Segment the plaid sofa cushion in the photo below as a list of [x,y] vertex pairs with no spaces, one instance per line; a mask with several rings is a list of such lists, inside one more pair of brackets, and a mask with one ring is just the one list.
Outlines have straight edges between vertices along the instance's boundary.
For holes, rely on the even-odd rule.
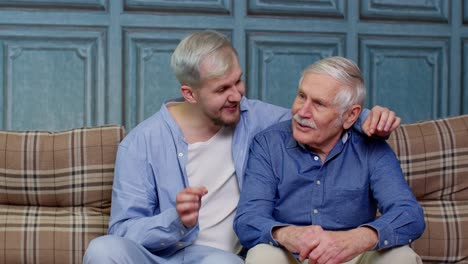
[[92,239],[107,232],[109,218],[114,165],[118,145],[124,135],[124,128],[120,126],[104,126],[100,127],[75,129],[62,132],[14,132],[0,131],[0,263],[80,263],[87,246]]
[[0,204],[38,206],[90,206],[100,208],[105,208],[110,206],[114,165],[117,147],[124,134],[123,126],[105,126],[101,127],[75,129],[63,132],[0,132]]
[[85,251],[90,241],[95,238],[107,233],[109,217],[109,210],[100,209],[88,207],[60,207],[0,205],[0,263],[4,264],[27,263],[82,263],[82,259]]
[[452,263],[461,262],[468,263],[468,115],[455,117],[403,125],[392,134],[388,141],[398,157],[400,161],[402,169],[407,181],[423,208],[425,213],[426,229],[421,238],[411,245],[426,263]]

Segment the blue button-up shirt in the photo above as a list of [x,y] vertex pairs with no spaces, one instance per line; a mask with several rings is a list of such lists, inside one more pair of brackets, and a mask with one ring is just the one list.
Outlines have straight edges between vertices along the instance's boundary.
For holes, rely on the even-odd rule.
[[[347,230],[362,226],[370,226],[378,232],[379,241],[375,248],[387,248],[399,245],[406,245],[421,235],[425,227],[423,211],[413,195],[402,174],[398,159],[385,141],[380,139],[368,138],[352,130],[346,131],[327,156],[323,163],[318,155],[308,150],[296,142],[292,135],[291,120],[273,126],[257,135],[253,140],[241,195],[234,224],[235,230],[242,244],[249,248],[261,243],[279,245],[272,237],[271,231],[275,226],[296,225],[300,226],[319,225],[325,230]],[[375,218],[378,207],[383,216]]]

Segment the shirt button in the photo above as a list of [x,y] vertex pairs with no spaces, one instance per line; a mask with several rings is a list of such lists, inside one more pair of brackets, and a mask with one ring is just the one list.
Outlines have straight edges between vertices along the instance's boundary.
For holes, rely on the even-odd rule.
[[409,243],[413,242],[412,241],[412,239],[409,239]]
[[384,245],[388,245],[388,241],[386,240],[384,240]]
[[316,184],[319,185],[321,184],[320,180],[317,180]]
[[185,234],[184,230],[180,230],[180,234],[183,235]]
[[159,244],[162,246],[165,246],[165,243],[163,242]]
[[179,158],[180,157],[183,157],[183,153],[179,152],[181,153],[178,153]]
[[315,156],[314,159],[316,161],[320,158],[317,156]]
[[185,245],[181,242],[179,242],[178,245],[179,247],[183,247]]
[[314,214],[317,214],[318,212],[317,208],[316,210],[315,208],[313,211]]

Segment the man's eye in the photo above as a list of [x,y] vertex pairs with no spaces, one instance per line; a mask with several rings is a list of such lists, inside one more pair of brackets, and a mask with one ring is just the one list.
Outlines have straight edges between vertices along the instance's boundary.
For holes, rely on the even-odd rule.
[[322,102],[316,102],[315,105],[320,108],[326,107],[326,105]]

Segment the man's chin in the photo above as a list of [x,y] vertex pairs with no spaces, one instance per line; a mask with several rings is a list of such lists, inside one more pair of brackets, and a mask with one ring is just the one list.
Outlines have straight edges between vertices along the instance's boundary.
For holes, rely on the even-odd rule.
[[239,114],[237,117],[233,118],[222,118],[214,120],[214,123],[217,125],[222,126],[226,126],[231,127],[236,126],[240,119],[240,118]]
[[300,131],[293,129],[293,138],[299,143],[303,145],[307,145],[307,140],[304,139],[307,139],[303,137],[305,136],[304,133],[301,131]]

